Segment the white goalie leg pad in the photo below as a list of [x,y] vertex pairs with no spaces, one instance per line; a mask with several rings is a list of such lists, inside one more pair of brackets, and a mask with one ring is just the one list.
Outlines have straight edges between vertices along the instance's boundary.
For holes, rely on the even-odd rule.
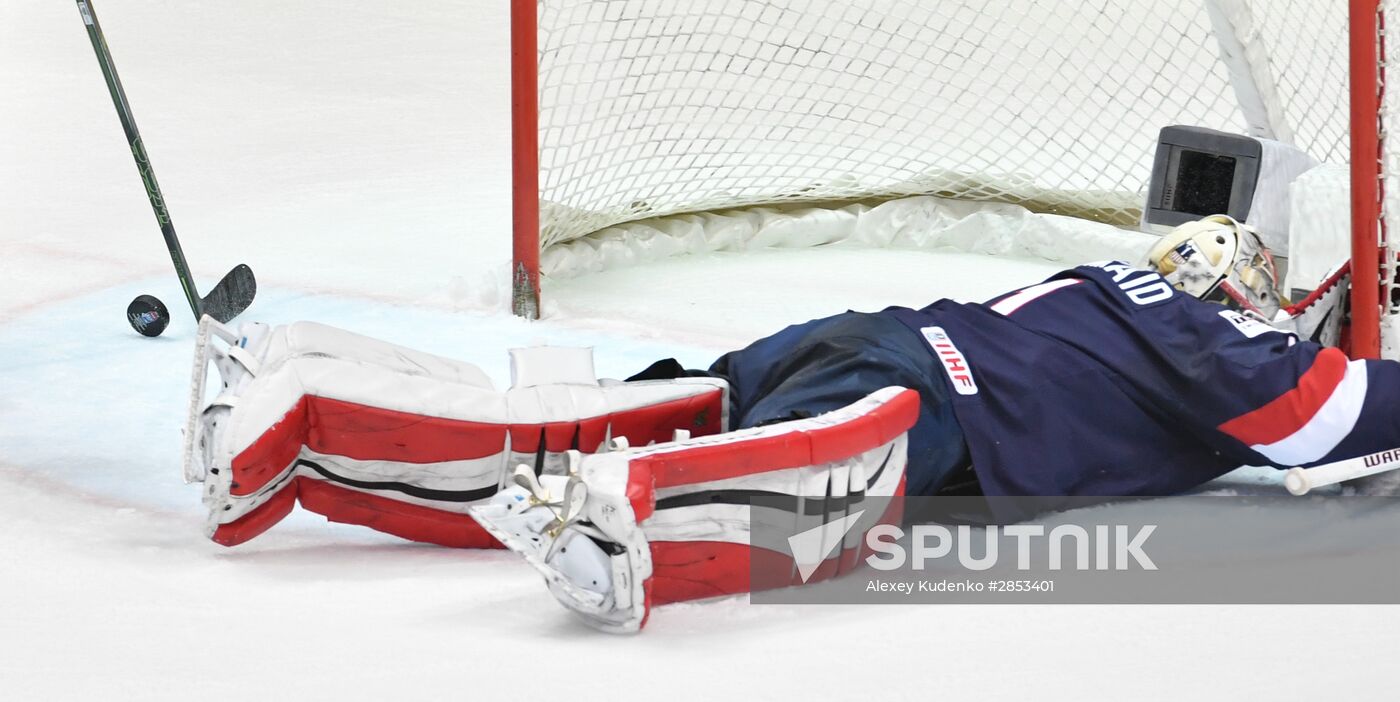
[[[559,602],[595,628],[616,633],[640,630],[655,604],[750,591],[749,564],[754,551],[749,544],[752,496],[762,494],[793,505],[786,526],[834,525],[860,506],[865,496],[902,496],[908,431],[919,415],[918,393],[902,388],[885,388],[848,407],[808,419],[593,456],[573,455],[569,475],[534,478],[530,471],[517,468],[511,488],[486,505],[470,508],[469,515],[543,574],[549,589]],[[814,563],[792,563],[807,579],[824,566],[828,577],[852,564],[861,539],[857,533],[842,540],[835,556],[820,554]]]
[[[197,336],[183,462],[186,482],[203,481],[208,467],[227,458],[228,446],[218,457],[211,454],[218,442],[209,440],[202,428],[203,415],[216,408],[233,409],[259,375],[274,375],[285,366],[301,360],[332,360],[358,367],[371,367],[411,376],[421,376],[487,390],[493,389],[490,379],[476,365],[446,359],[320,324],[304,322],[273,328],[257,322],[244,323],[236,330],[205,315],[201,320]],[[212,400],[207,399],[209,370],[212,363],[222,383],[222,388]],[[261,395],[267,391],[260,388],[254,393]]]
[[[615,438],[640,445],[669,439],[677,430],[717,433],[726,422],[727,386],[717,379],[620,383],[569,375],[579,382],[539,384],[496,392],[479,368],[305,321],[273,330],[259,324],[237,332],[208,320],[200,329],[185,458],[187,479],[204,481],[204,500],[210,511],[208,530],[214,540],[232,546],[255,536],[285,516],[296,502],[333,520],[366,525],[411,539],[460,546],[493,545],[465,514],[466,507],[489,498],[506,482],[508,466],[527,461],[537,472],[562,473],[567,450],[598,451]],[[207,363],[217,367],[224,386],[205,406]]]

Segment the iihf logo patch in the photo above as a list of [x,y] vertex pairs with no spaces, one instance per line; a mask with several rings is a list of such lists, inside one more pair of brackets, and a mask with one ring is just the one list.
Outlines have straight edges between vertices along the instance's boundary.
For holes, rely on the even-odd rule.
[[941,362],[956,392],[961,395],[974,395],[978,393],[978,388],[966,359],[947,334],[943,328],[937,326],[923,327],[921,331]]

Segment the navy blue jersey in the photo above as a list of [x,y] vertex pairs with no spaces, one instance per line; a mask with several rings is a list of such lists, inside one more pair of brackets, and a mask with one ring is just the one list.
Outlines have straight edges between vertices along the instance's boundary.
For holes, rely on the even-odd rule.
[[1400,446],[1400,423],[1393,398],[1400,398],[1400,364],[1388,361],[1349,361],[1341,351],[1304,341],[1228,309],[1176,291],[1157,274],[1120,263],[1107,263],[1068,270],[1040,283],[976,305],[943,300],[920,310],[891,308],[886,311],[923,336],[949,389],[981,487],[987,495],[1064,496],[1173,495],[1244,465],[1306,466]]

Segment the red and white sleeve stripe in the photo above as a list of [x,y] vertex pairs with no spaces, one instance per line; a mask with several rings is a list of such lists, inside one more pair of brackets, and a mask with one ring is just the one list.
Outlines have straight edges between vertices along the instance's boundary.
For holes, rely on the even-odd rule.
[[1367,369],[1364,361],[1351,361],[1337,348],[1326,348],[1317,355],[1312,366],[1300,377],[1295,387],[1267,404],[1220,425],[1219,430],[1243,442],[1275,464],[1286,466],[1295,466],[1319,460],[1333,450],[1355,427],[1361,412],[1368,386]]

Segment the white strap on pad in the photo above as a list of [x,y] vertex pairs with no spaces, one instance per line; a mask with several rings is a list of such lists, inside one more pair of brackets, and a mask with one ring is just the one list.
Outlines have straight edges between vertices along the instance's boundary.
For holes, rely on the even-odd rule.
[[510,349],[511,369],[511,388],[523,388],[557,384],[598,386],[593,360],[593,351],[591,347],[569,347],[540,346]]

